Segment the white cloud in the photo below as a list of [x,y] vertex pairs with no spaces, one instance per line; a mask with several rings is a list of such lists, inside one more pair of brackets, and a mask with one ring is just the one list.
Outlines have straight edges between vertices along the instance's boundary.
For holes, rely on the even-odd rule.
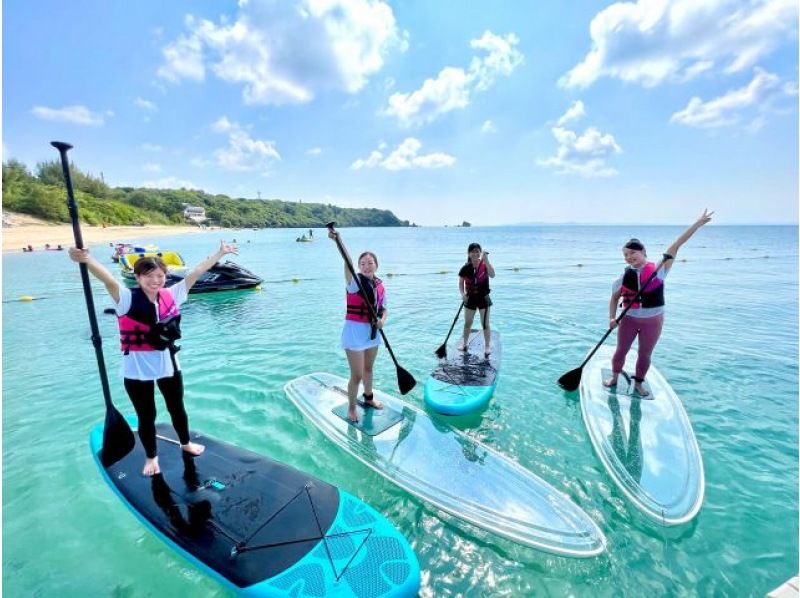
[[[712,128],[732,125],[740,122],[743,118],[742,112],[751,108],[762,112],[767,110],[772,99],[777,95],[786,93],[785,88],[781,86],[779,77],[757,67],[753,80],[747,85],[738,89],[732,90],[721,96],[705,102],[698,97],[692,97],[686,108],[672,115],[671,122],[701,128]],[[765,124],[766,120],[762,114],[747,126],[750,131],[755,132]]]
[[228,170],[237,171],[267,171],[273,162],[281,158],[275,147],[275,142],[256,139],[250,136],[248,132],[237,123],[229,120],[226,116],[222,117],[212,124],[212,130],[228,135],[228,146],[215,150],[214,155],[219,166]]
[[142,170],[146,172],[152,172],[154,173],[161,172],[161,168],[160,164],[156,163],[147,163],[143,165]]
[[223,18],[219,24],[187,16],[186,23],[189,32],[166,46],[163,51],[165,62],[158,71],[160,77],[176,83],[183,79],[203,81],[208,70],[224,81],[243,85],[243,98],[246,104],[288,104],[310,102],[318,92],[331,89],[354,93],[364,86],[369,76],[380,71],[386,54],[394,47],[404,52],[408,46],[407,35],[398,31],[391,7],[381,0],[304,0],[294,3],[259,0],[239,3],[239,11],[233,22]]
[[573,104],[557,121],[557,125],[561,126],[571,121],[579,119],[586,115],[584,105],[581,100],[576,100]]
[[469,104],[471,93],[479,91],[485,91],[491,87],[498,75],[509,76],[517,66],[521,65],[525,57],[514,47],[520,42],[513,32],[502,37],[486,31],[481,38],[470,41],[471,47],[486,52],[485,56],[473,57],[468,70],[456,67],[446,67],[441,70],[435,79],[426,79],[420,89],[406,93],[397,92],[390,96],[384,114],[397,117],[400,125],[405,127],[432,122],[447,112],[465,107]]
[[308,149],[306,153],[309,155],[320,155],[322,152],[322,148],[318,147],[316,147]]
[[496,133],[497,131],[496,127],[495,126],[491,120],[486,120],[481,127],[481,132],[486,134],[491,133]]
[[[619,171],[607,165],[607,159],[623,151],[611,134],[601,132],[595,127],[588,127],[583,134],[579,134],[562,126],[558,125],[551,128],[551,132],[559,145],[555,156],[544,159],[537,160],[537,164],[541,166],[554,169],[559,174],[576,174],[587,178],[602,177],[609,177],[617,175]],[[576,105],[580,104],[580,112],[584,115],[582,102],[577,102],[559,119],[559,123],[566,122],[565,117],[577,114]]]
[[144,181],[141,185],[141,187],[161,189],[178,189],[182,188],[187,189],[198,189],[199,187],[192,182],[184,179],[181,179],[171,176],[156,180]]
[[559,84],[564,87],[588,87],[601,77],[607,76],[652,87],[667,81],[684,81],[717,66],[727,73],[738,72],[752,66],[783,42],[794,38],[797,30],[798,9],[796,0],[638,0],[638,2],[616,2],[596,14],[590,25],[591,49],[581,62],[560,79]]
[[157,144],[148,143],[144,143],[140,146],[143,150],[153,152],[158,152],[162,151],[163,147]]
[[366,159],[358,159],[351,165],[351,169],[356,170],[379,167],[394,171],[418,168],[430,169],[435,168],[450,167],[454,165],[456,160],[453,156],[443,153],[433,153],[419,156],[419,151],[422,146],[421,142],[415,138],[409,137],[404,140],[397,148],[386,156],[382,153],[386,145],[381,143],[378,150],[373,150]]
[[31,111],[36,117],[45,120],[59,122],[66,122],[79,125],[102,126],[105,122],[105,118],[113,116],[113,112],[109,111],[101,113],[94,113],[84,106],[80,105],[74,105],[57,109],[40,106],[35,106]]
[[144,99],[138,96],[135,101],[136,105],[146,110],[156,112],[154,111],[158,111],[158,107],[154,102]]

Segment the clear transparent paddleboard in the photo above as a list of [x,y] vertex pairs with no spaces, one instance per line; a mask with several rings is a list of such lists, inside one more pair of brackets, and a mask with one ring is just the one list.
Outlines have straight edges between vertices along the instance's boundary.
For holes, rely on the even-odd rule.
[[593,520],[564,494],[513,461],[446,424],[432,419],[422,411],[381,391],[374,390],[375,399],[404,416],[401,422],[374,436],[361,433],[331,411],[346,398],[347,380],[324,372],[296,378],[285,386],[286,394],[295,404],[330,440],[374,470],[410,493],[463,520],[516,542],[557,554],[574,557],[588,557],[603,553],[606,544],[605,537]]
[[636,508],[657,523],[668,526],[686,523],[698,513],[704,498],[704,471],[700,451],[689,420],[681,401],[658,370],[651,366],[646,378],[646,385],[651,395],[642,400],[633,389],[633,381],[628,381],[635,367],[637,353],[634,348],[628,353],[624,371],[628,376],[620,375],[617,388],[606,388],[601,381],[610,375],[614,347],[603,347],[583,369],[580,388],[580,401],[584,422],[597,455],[614,482]]

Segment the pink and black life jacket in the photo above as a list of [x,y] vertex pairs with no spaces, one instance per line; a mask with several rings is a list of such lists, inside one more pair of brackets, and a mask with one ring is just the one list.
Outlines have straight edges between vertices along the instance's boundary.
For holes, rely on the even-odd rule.
[[490,294],[489,281],[489,275],[485,263],[481,260],[476,269],[469,261],[465,267],[468,271],[471,270],[471,275],[463,276],[465,283],[465,289],[467,294],[471,296],[478,296],[482,297]]
[[632,309],[660,307],[665,305],[663,281],[656,276],[645,288],[637,302],[631,303],[639,292],[642,282],[647,282],[656,271],[656,264],[652,262],[647,262],[643,269],[637,273],[637,270],[631,267],[627,267],[623,275],[621,290],[622,307],[627,307],[630,303]]
[[174,347],[174,340],[180,339],[180,312],[170,289],[166,288],[160,289],[157,294],[158,312],[158,320],[156,317],[154,305],[140,288],[131,289],[132,296],[131,307],[126,314],[118,318],[120,333],[121,349],[126,356],[131,351],[149,351],[162,350]]
[[367,300],[379,318],[382,314],[385,300],[385,291],[382,281],[376,277],[373,281],[359,273],[357,275],[367,296],[365,297],[360,290],[354,293],[346,292],[346,320],[369,323],[371,320],[370,311],[367,305]]

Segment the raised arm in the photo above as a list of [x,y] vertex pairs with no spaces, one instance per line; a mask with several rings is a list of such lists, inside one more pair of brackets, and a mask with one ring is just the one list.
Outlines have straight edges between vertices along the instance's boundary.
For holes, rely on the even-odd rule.
[[704,225],[711,221],[714,211],[709,212],[706,208],[701,216],[683,233],[679,236],[667,250],[663,259],[664,269],[668,270],[672,265],[680,247],[694,235],[696,231]]
[[[343,257],[345,257],[344,266],[344,275],[346,283],[348,286],[353,278],[353,276],[348,266],[348,262],[352,264],[352,260],[346,247],[342,244],[337,243],[338,248],[343,252]],[[328,237],[336,242],[339,237],[339,233],[331,226],[328,230]]]
[[201,275],[207,271],[212,267],[224,256],[228,254],[239,254],[235,245],[225,243],[224,240],[221,240],[219,250],[195,266],[186,276],[184,280],[186,285],[187,291],[191,289]]
[[489,251],[483,251],[482,255],[482,259],[486,268],[488,276],[491,278],[495,278],[495,271],[493,267],[489,261]]
[[108,292],[115,304],[120,302],[120,288],[119,283],[114,277],[111,272],[90,255],[88,248],[79,249],[75,247],[70,247],[68,252],[69,256],[74,262],[86,264],[89,271],[93,275],[104,284]]

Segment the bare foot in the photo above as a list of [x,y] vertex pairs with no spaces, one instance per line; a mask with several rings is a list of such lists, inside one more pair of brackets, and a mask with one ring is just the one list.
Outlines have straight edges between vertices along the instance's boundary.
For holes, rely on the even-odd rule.
[[603,381],[603,385],[608,388],[615,387],[617,384],[618,375],[615,375],[610,378],[606,380]]
[[357,411],[355,406],[351,406],[348,410],[348,420],[352,423],[358,423]]
[[151,459],[149,458],[146,459],[142,473],[145,476],[151,477],[152,476],[161,473],[158,461],[158,457],[157,456]]
[[195,456],[197,456],[203,453],[205,449],[204,445],[191,442],[184,445],[181,445],[181,449],[186,452]]
[[379,401],[377,401],[373,399],[367,399],[365,398],[363,402],[365,407],[370,408],[381,409],[383,408],[383,404]]
[[635,392],[641,397],[645,397],[649,396],[650,393],[643,387],[642,383],[638,382],[636,382],[634,388]]
[[467,342],[465,341],[463,341],[458,344],[457,349],[458,351],[465,352],[467,349]]

